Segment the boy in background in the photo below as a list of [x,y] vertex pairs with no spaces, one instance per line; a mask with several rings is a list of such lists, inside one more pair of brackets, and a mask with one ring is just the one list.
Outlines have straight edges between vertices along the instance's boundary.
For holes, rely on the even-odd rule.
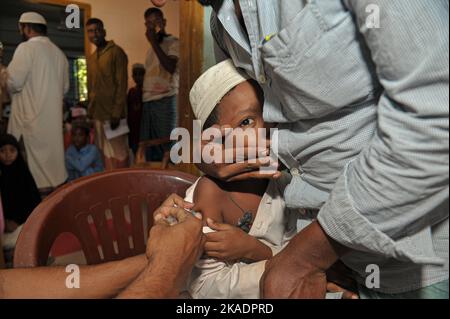
[[72,130],[72,145],[67,150],[65,156],[66,166],[69,176],[68,181],[73,181],[79,178],[87,176],[104,171],[104,166],[99,152],[96,146],[92,144],[88,144],[90,129],[88,125],[80,122],[74,122]]

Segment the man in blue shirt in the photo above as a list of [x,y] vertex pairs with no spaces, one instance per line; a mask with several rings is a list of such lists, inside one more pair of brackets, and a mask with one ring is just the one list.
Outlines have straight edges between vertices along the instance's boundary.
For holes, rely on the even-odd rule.
[[92,144],[88,144],[88,139],[90,131],[89,127],[79,124],[73,125],[72,134],[72,145],[67,150],[65,156],[66,162],[66,166],[69,176],[69,181],[73,181],[79,178],[101,172],[105,169],[99,152],[96,146]]

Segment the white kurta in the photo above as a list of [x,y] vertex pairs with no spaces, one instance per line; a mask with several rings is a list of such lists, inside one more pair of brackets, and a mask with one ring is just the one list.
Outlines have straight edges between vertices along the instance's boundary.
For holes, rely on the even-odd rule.
[[69,88],[69,67],[67,59],[62,51],[46,37],[35,37],[19,45],[15,52],[13,59],[8,67],[8,86],[12,99],[11,115],[7,131],[18,139],[23,138],[30,170],[39,188],[55,187],[64,183],[67,178],[64,157],[63,124],[63,97]]

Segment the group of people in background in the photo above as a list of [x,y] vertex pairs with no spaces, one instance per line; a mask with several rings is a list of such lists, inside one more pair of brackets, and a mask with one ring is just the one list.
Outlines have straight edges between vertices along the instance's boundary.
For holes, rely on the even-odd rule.
[[[42,197],[65,183],[100,172],[129,167],[141,141],[166,138],[177,125],[177,112],[179,40],[165,32],[166,22],[162,10],[150,7],[145,13],[146,37],[150,44],[145,63],[137,63],[132,66],[132,76],[136,86],[128,90],[128,58],[124,50],[112,40],[107,40],[104,23],[98,18],[90,18],[86,24],[88,39],[96,48],[95,52],[87,58],[89,95],[85,114],[73,114],[69,128],[68,141],[65,137],[63,127],[63,97],[69,90],[69,65],[66,56],[47,36],[47,22],[43,16],[34,12],[25,13],[20,17],[19,24],[23,42],[18,46],[8,67],[2,65],[0,59],[0,106],[11,99],[11,109],[6,132],[2,132],[0,138],[0,180],[1,190],[0,235],[5,232],[4,240],[14,245],[22,225],[40,202]],[[151,149],[146,158],[151,161],[169,161],[170,145],[161,147]],[[0,58],[4,48],[0,45]]]

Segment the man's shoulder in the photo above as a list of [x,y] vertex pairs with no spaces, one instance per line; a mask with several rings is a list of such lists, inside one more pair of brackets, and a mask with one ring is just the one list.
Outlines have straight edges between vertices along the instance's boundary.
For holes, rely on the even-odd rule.
[[29,41],[25,41],[27,42],[23,42],[18,45],[15,51],[16,54],[31,54],[35,51],[34,48],[34,43],[33,43]]
[[126,55],[125,51],[122,47],[118,45],[113,41],[110,42],[112,42],[111,47],[111,49],[118,53]]

